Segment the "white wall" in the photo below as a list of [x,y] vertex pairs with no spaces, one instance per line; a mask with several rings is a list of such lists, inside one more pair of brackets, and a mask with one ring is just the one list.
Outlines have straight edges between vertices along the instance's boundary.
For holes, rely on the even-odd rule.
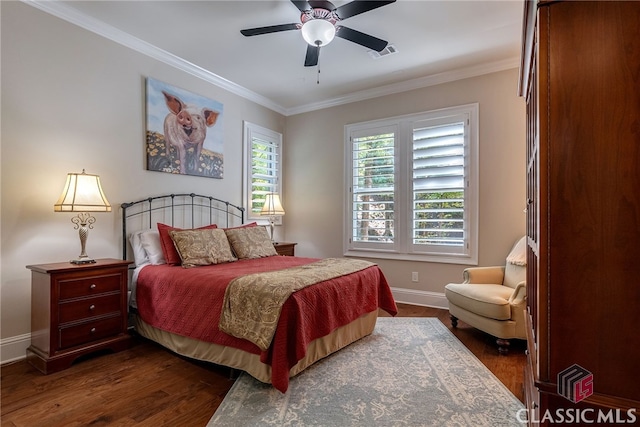
[[[285,192],[287,202],[285,219],[287,240],[298,241],[296,254],[316,257],[339,256],[343,255],[343,239],[342,235],[344,178],[344,126],[347,124],[479,102],[480,205],[479,220],[479,265],[502,264],[511,246],[525,231],[525,103],[517,94],[518,70],[514,69],[458,81],[298,115],[287,117],[284,148]],[[371,259],[381,266],[398,300],[438,306],[446,304],[443,294],[445,283],[460,281],[464,265]],[[419,272],[419,283],[410,282],[412,271]]]
[[[285,117],[204,81],[19,2],[1,2],[1,27],[1,218],[0,275],[2,362],[24,356],[23,345],[28,342],[30,329],[30,272],[25,265],[64,261],[78,257],[80,251],[78,233],[70,222],[71,214],[53,212],[53,206],[61,192],[68,172],[85,171],[100,175],[104,191],[113,208],[113,212],[96,214],[97,221],[88,237],[87,254],[93,258],[121,257],[120,203],[154,195],[173,192],[197,192],[218,197],[242,206],[242,121],[247,120],[283,133]],[[224,103],[225,161],[224,179],[182,176],[146,171],[145,132],[145,79],[149,76]],[[14,348],[20,348],[17,355],[12,353]]]

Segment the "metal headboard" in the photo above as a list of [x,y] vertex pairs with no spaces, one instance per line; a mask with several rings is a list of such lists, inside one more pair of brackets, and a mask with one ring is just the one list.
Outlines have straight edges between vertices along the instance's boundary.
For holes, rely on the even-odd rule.
[[243,224],[245,208],[241,207],[211,196],[200,195],[192,193],[172,194],[152,197],[132,202],[121,204],[122,216],[123,261],[127,259],[127,248],[128,244],[127,227],[137,220],[137,226],[134,231],[146,228],[153,228],[159,222],[182,228],[194,228],[215,223],[224,227],[229,227]]

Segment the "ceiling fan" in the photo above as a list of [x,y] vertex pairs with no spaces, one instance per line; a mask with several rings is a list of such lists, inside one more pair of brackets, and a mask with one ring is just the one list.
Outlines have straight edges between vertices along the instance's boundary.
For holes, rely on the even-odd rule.
[[338,24],[341,21],[351,17],[395,2],[397,0],[379,0],[373,1],[355,0],[340,6],[336,8],[330,1],[318,0],[300,1],[290,0],[301,11],[300,23],[284,24],[240,30],[244,36],[252,36],[292,30],[300,30],[304,39],[308,44],[304,66],[317,66],[319,57],[320,48],[331,42],[336,36],[366,47],[379,52],[387,46],[387,41]]

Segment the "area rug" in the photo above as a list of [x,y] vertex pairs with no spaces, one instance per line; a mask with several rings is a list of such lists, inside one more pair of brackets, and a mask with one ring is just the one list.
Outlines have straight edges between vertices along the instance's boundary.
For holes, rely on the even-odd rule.
[[311,366],[290,381],[289,390],[284,394],[244,373],[238,378],[209,422],[207,426],[412,426],[520,426],[517,415],[524,405],[436,318],[379,318],[373,333]]

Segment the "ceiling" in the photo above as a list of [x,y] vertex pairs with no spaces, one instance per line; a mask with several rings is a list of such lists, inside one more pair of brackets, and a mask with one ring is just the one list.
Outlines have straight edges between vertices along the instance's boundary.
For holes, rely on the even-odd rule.
[[[307,46],[298,30],[248,37],[240,34],[240,29],[299,22],[300,11],[289,0],[227,1],[75,1],[50,2],[36,0],[35,6],[124,44],[170,62],[284,114],[292,114],[466,77],[519,66],[523,0],[484,1],[436,1],[402,0],[344,20],[340,24],[388,41],[397,49],[396,53],[374,59],[365,47],[340,38],[321,48],[319,67],[303,67]],[[337,7],[349,1],[334,0],[333,4]]]

